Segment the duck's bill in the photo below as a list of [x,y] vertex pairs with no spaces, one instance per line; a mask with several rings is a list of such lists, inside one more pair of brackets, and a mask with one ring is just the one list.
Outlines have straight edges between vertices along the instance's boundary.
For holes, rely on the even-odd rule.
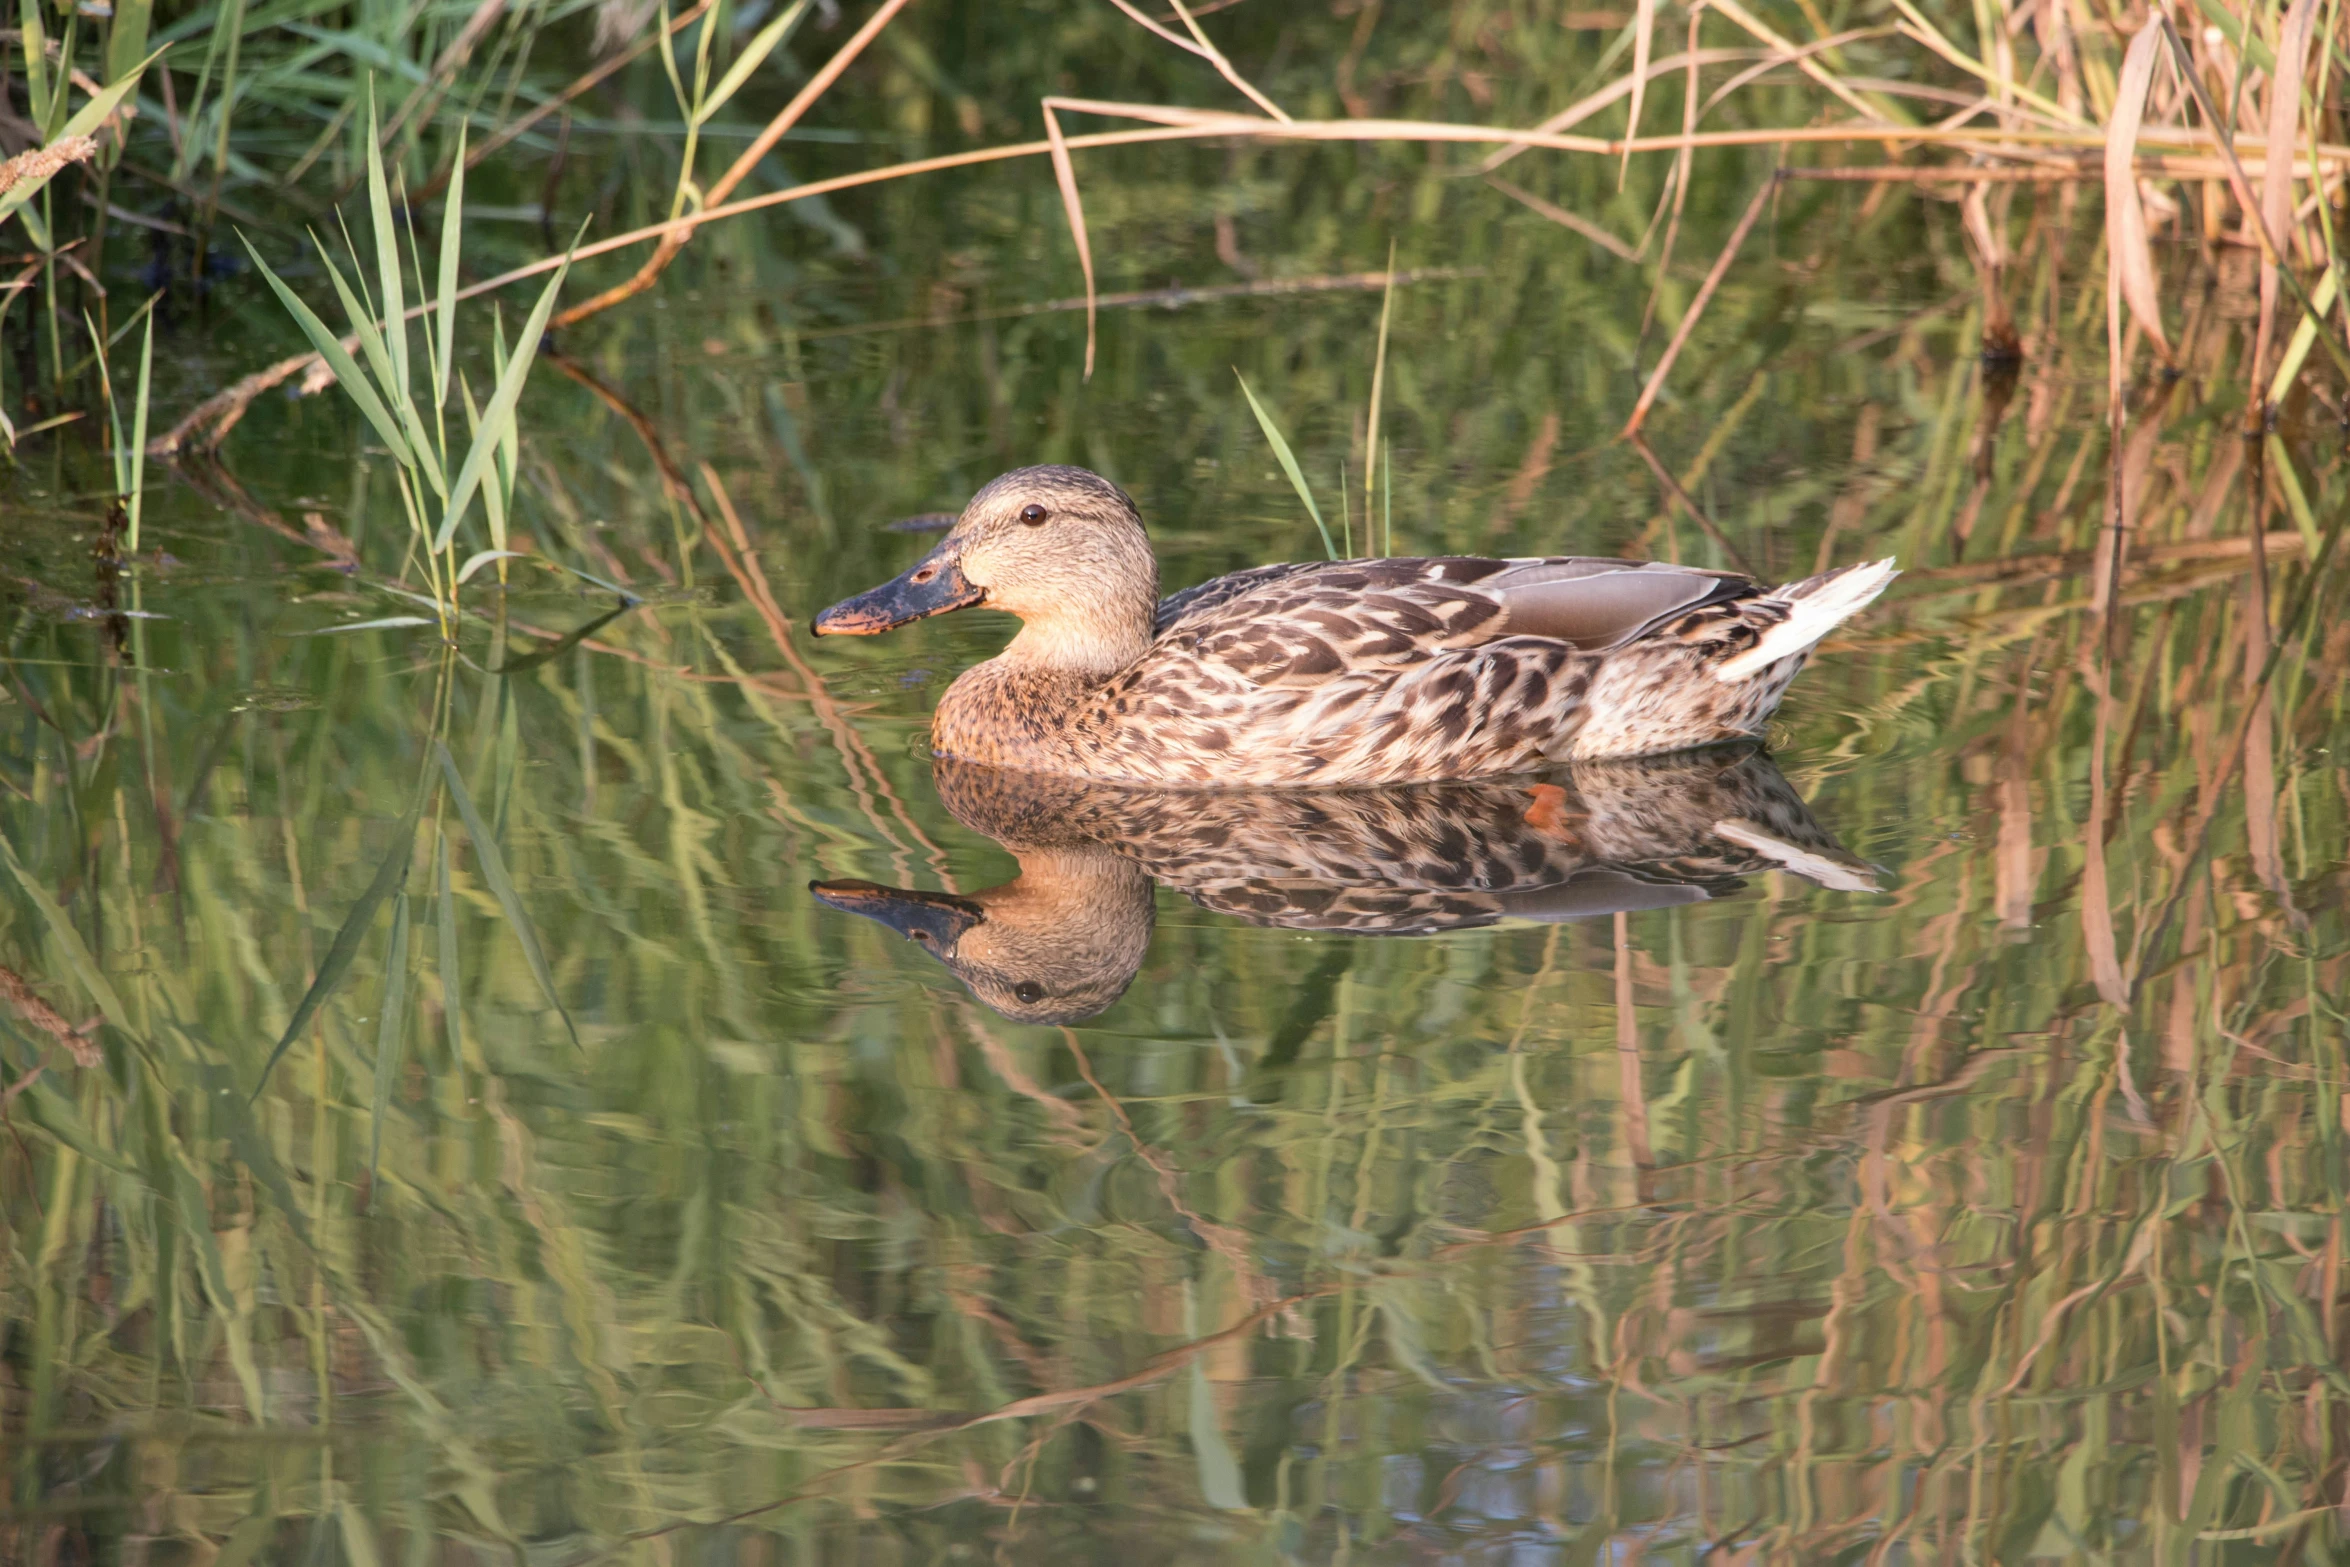
[[918,620],[980,603],[985,590],[969,582],[954,559],[941,559],[935,552],[910,570],[887,583],[829,607],[816,617],[812,629],[816,635],[874,635]]
[[952,895],[891,888],[860,880],[811,882],[810,891],[822,902],[833,908],[867,917],[936,952],[947,952],[962,934],[983,921],[984,913],[976,902]]

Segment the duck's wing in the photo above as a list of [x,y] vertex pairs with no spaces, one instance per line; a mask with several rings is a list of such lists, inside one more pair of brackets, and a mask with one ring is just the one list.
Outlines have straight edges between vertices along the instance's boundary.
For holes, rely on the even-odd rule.
[[1236,573],[1173,596],[1159,607],[1159,634],[1205,664],[1218,666],[1257,686],[1315,685],[1351,671],[1405,665],[1506,637],[1530,637],[1593,653],[1621,645],[1674,615],[1759,592],[1751,578],[1656,563],[1569,557],[1525,559],[1437,557],[1284,565]]

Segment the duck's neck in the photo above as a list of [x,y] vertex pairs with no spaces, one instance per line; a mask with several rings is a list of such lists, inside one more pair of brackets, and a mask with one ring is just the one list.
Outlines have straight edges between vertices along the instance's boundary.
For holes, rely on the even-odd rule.
[[1026,619],[1020,632],[998,657],[1001,664],[1024,673],[1103,680],[1126,669],[1142,657],[1153,641],[1155,601],[1140,606],[1071,605],[1050,615]]

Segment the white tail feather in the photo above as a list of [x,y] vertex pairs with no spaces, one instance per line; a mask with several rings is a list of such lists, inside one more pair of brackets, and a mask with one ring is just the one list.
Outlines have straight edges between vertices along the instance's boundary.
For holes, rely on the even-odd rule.
[[1808,650],[1835,627],[1871,603],[1899,573],[1892,558],[1871,563],[1846,568],[1782,588],[1768,596],[1789,606],[1788,619],[1765,632],[1754,646],[1719,665],[1715,677],[1723,683],[1736,683],[1784,659]]
[[1774,835],[1753,822],[1740,818],[1729,818],[1715,823],[1712,830],[1718,837],[1745,848],[1815,882],[1835,890],[1854,892],[1874,892],[1882,890],[1875,867],[1846,857],[1840,859],[1829,852],[1804,848]]

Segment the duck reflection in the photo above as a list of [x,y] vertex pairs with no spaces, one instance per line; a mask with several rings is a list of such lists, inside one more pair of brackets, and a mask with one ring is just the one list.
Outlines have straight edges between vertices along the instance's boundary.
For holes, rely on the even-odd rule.
[[1205,908],[1266,926],[1365,935],[1416,935],[1476,928],[1507,920],[1558,922],[1704,901],[1737,892],[1753,873],[1782,868],[1836,890],[1875,891],[1876,871],[1837,844],[1766,755],[1742,746],[1637,760],[1583,763],[1537,778],[1336,791],[1163,792],[939,760],[936,785],[953,815],[1017,855],[1022,873],[1010,882],[966,896],[890,888],[856,879],[813,883],[811,889],[827,905],[875,919],[928,949],[980,1000],[1013,1022],[1060,1024],[1088,1019],[1116,1001],[1140,967],[1153,930],[1153,883],[1164,882]]

